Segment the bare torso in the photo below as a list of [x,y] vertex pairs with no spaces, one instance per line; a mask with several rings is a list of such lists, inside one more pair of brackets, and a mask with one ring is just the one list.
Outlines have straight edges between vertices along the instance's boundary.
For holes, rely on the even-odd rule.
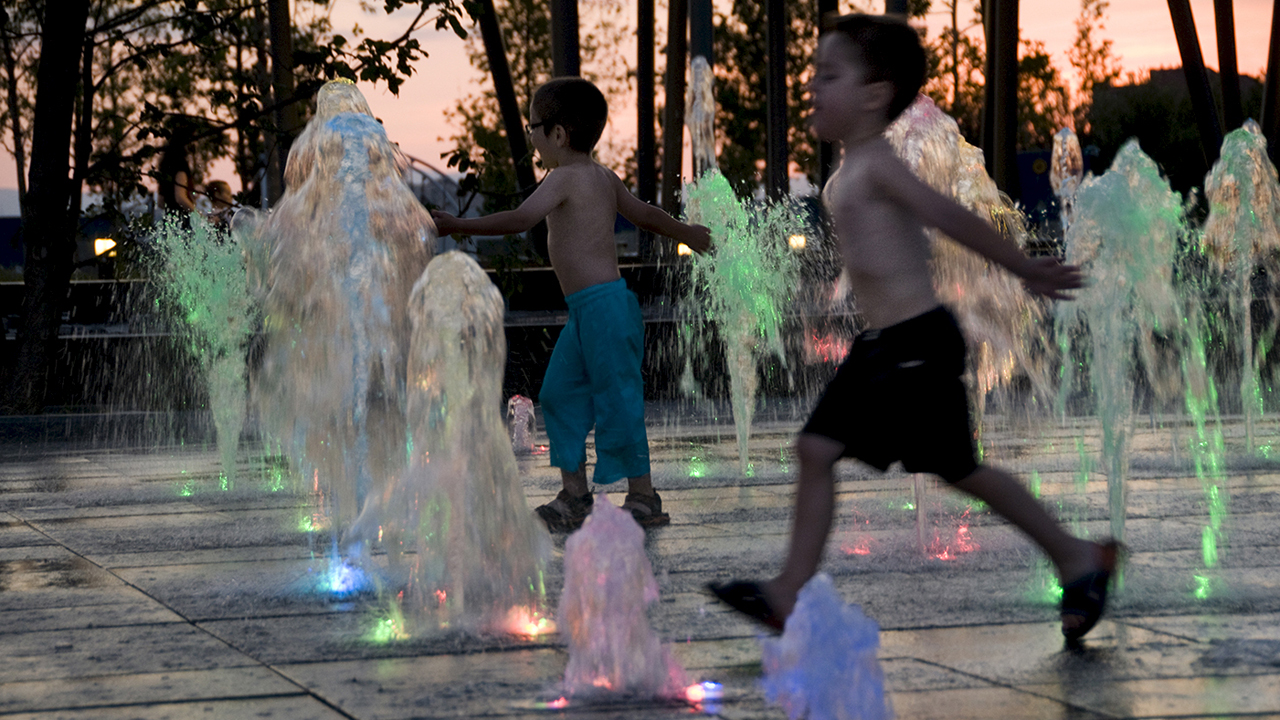
[[562,290],[566,296],[591,286],[614,281],[620,278],[614,232],[617,210],[616,177],[610,170],[594,162],[584,162],[557,167],[551,172],[561,176],[556,179],[573,190],[547,216],[549,255]]
[[858,308],[871,329],[888,327],[931,310],[940,303],[933,287],[930,266],[930,245],[921,222],[900,205],[883,196],[872,179],[874,164],[898,161],[887,141],[877,138],[860,146],[846,150],[840,166],[830,178],[823,192],[823,199],[833,222],[843,262]]

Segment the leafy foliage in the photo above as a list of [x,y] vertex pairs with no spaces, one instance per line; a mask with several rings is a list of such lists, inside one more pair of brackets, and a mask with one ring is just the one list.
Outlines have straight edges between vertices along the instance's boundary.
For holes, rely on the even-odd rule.
[[1076,131],[1085,136],[1090,130],[1088,120],[1094,89],[1100,86],[1113,84],[1120,76],[1119,57],[1113,54],[1111,39],[1101,39],[1097,36],[1105,29],[1106,12],[1109,6],[1109,0],[1081,0],[1081,15],[1075,20],[1076,36],[1072,46],[1065,52],[1070,64],[1076,73],[1078,85],[1075,105],[1072,112]]
[[[734,0],[728,13],[716,16],[714,45],[715,63],[716,136],[718,143],[718,163],[722,173],[738,195],[750,196],[763,184],[767,146],[767,98],[763,90],[767,84],[766,3],[749,0]],[[817,183],[817,142],[806,126],[806,83],[809,77],[817,44],[816,2],[787,3],[787,144],[793,166]]]
[[[418,8],[402,35],[389,40],[367,37],[356,27],[349,37],[333,33],[324,0],[294,0],[293,28],[295,96],[275,99],[271,87],[267,0],[94,0],[81,49],[81,84],[66,91],[76,93],[79,118],[72,150],[75,183],[103,195],[103,211],[111,215],[132,197],[145,192],[150,166],[178,123],[196,127],[197,143],[191,148],[194,170],[222,157],[233,157],[244,188],[254,186],[275,131],[273,113],[280,104],[308,101],[325,81],[342,77],[386,84],[393,93],[426,55],[412,33],[431,24],[465,35],[459,19],[466,5],[458,0],[384,0],[383,11]],[[12,154],[16,148],[11,119],[17,113],[22,131],[16,143],[29,146],[31,114],[35,96],[35,72],[41,52],[39,20],[46,0],[15,4],[5,28],[15,69],[16,103],[3,103],[4,143]]]
[[1018,63],[1018,145],[1020,149],[1051,149],[1054,134],[1069,122],[1071,109],[1069,91],[1041,41],[1024,40]]
[[[447,115],[456,133],[449,138],[455,145],[446,162],[463,173],[459,188],[466,198],[461,205],[465,208],[484,196],[486,213],[517,207],[524,197],[517,185],[511,153],[493,85],[485,48],[477,36],[467,40],[470,64],[485,74],[481,89],[462,98]],[[510,0],[495,4],[518,106],[526,113],[535,88],[553,77],[549,0]],[[630,89],[630,71],[617,50],[628,35],[621,4],[608,0],[579,0],[582,25],[578,33],[583,76],[597,85],[615,110],[621,97]],[[601,162],[617,170],[622,155],[607,126],[596,151]]]

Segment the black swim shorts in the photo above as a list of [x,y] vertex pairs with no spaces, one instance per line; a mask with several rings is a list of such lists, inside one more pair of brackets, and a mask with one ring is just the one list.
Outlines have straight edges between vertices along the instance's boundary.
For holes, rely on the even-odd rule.
[[828,386],[802,431],[836,440],[845,446],[842,456],[857,458],[883,471],[894,461],[901,460],[906,471],[936,474],[954,484],[977,470],[966,388],[961,377],[965,369],[966,345],[953,314],[943,306],[887,328],[864,332],[855,339],[848,356]]

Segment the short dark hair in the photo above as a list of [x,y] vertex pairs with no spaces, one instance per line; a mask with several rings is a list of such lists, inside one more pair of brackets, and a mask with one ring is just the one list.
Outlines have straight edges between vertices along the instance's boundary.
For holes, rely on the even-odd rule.
[[532,109],[538,113],[540,122],[546,131],[558,124],[565,129],[570,147],[577,152],[590,152],[600,138],[608,117],[608,108],[606,99],[597,87],[589,81],[579,77],[560,77],[543,84],[535,91],[532,102]]
[[893,88],[893,94],[888,106],[888,119],[891,123],[913,102],[925,80],[927,69],[927,59],[920,41],[919,33],[902,19],[894,16],[859,14],[836,15],[832,14],[823,18],[823,34],[835,33],[845,37],[866,71],[866,82],[889,81]]

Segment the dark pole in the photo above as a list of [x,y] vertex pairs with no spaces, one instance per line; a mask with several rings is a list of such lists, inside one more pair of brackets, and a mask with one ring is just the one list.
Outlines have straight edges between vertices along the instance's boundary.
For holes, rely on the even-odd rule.
[[1224,123],[1224,131],[1231,131],[1241,126],[1244,120],[1238,75],[1237,54],[1234,27],[1233,0],[1215,0],[1214,7]]
[[1277,157],[1280,153],[1280,103],[1280,0],[1274,0],[1267,68],[1264,89],[1264,95],[1261,116],[1261,123],[1263,132],[1268,141],[1269,154],[1273,163],[1277,162]]
[[18,354],[12,377],[0,380],[11,382],[12,407],[22,413],[42,413],[48,390],[49,372],[55,358],[55,345],[72,274],[75,249],[75,229],[67,206],[71,188],[68,153],[72,137],[80,52],[66,52],[66,48],[79,49],[85,39],[90,0],[71,0],[59,3],[45,3],[40,43],[51,52],[41,53],[37,65],[26,215],[21,229],[24,245],[23,307],[18,334]]
[[767,123],[766,184],[767,196],[777,199],[789,193],[787,131],[786,24],[786,11],[785,0],[767,0],[766,13],[767,74],[766,79]]
[[[654,0],[638,0],[637,53],[637,117],[638,127],[637,150],[637,197],[643,202],[652,203],[656,200],[657,182],[656,178],[655,93],[655,19]],[[638,248],[641,259],[651,259],[653,238],[647,231],[638,230]]]
[[1167,0],[1193,108],[1195,112],[1206,164],[1211,166],[1217,158],[1222,139],[1222,134],[1194,22],[1189,0]]
[[995,174],[995,145],[997,66],[996,61],[998,53],[995,49],[997,45],[996,27],[997,23],[996,0],[982,0],[982,17],[984,33],[984,43],[986,52],[984,62],[984,93],[982,119],[982,146],[986,168],[989,174]]
[[272,64],[272,83],[274,99],[279,104],[275,113],[276,141],[274,152],[276,162],[269,184],[270,200],[274,203],[284,191],[283,176],[292,142],[301,122],[297,102],[289,102],[295,94],[291,15],[288,0],[268,0],[268,11]]
[[908,0],[886,0],[885,5],[885,14],[890,15],[901,15],[905,17],[908,13]]
[[579,22],[577,0],[551,0],[551,27],[553,76],[580,76]]
[[663,132],[663,148],[661,202],[663,209],[674,216],[680,213],[679,194],[683,161],[683,129],[685,109],[684,105],[687,44],[688,10],[687,0],[670,0],[669,4],[666,73],[664,90],[665,100]]
[[[824,187],[831,174],[834,164],[834,149],[832,143],[822,140],[819,144],[819,187]],[[819,36],[821,32],[823,20],[827,16],[838,12],[838,0],[817,0]]]
[[[501,32],[492,0],[480,0],[482,11],[478,20],[488,62],[513,161],[519,193],[526,197],[533,192],[536,183],[532,165],[532,158],[527,144],[523,120],[514,89]],[[546,228],[544,223],[539,223],[529,234],[536,252],[544,258],[548,257],[546,243]]]
[[1018,0],[995,0],[996,12],[996,70],[995,105],[993,135],[993,176],[998,188],[1016,200],[1020,195],[1017,161],[1018,65]]
[[689,18],[689,58],[704,57],[707,61],[709,66],[714,67],[712,4],[711,0],[689,0],[688,14]]

